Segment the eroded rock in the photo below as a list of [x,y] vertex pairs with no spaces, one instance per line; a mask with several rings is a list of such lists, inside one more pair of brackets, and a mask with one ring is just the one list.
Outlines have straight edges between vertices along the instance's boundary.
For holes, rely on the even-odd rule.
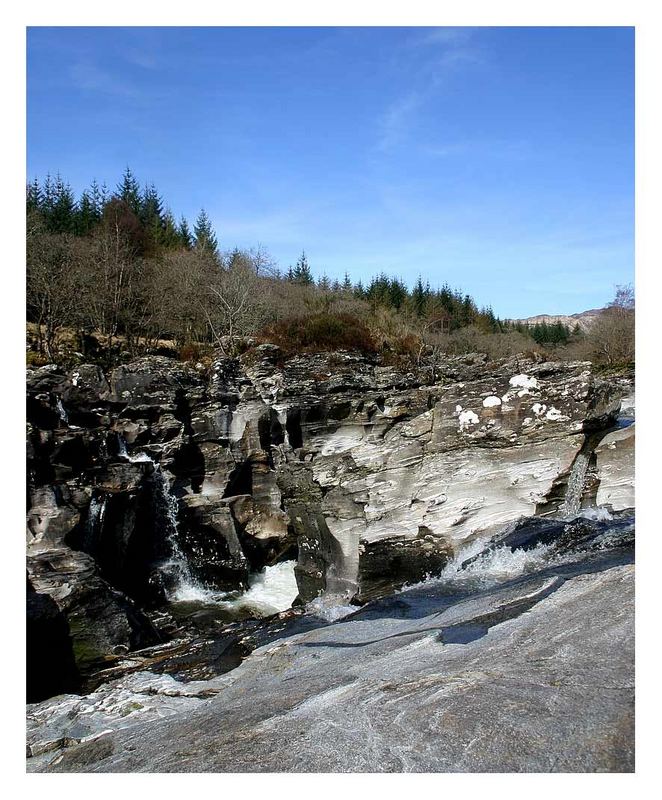
[[[470,541],[489,538],[495,527],[562,500],[562,492],[589,434],[614,419],[622,387],[593,377],[588,364],[513,359],[488,364],[484,356],[451,357],[408,370],[384,364],[379,357],[348,353],[302,355],[287,359],[272,345],[259,345],[238,359],[216,358],[209,371],[163,357],[144,357],[105,374],[89,364],[68,373],[53,365],[28,371],[28,459],[32,504],[28,517],[29,539],[39,545],[41,564],[51,547],[54,563],[70,562],[73,572],[89,570],[85,555],[94,559],[89,581],[101,580],[139,605],[161,603],[184,572],[211,590],[245,588],[250,571],[296,555],[300,604],[325,593],[361,603],[437,572]],[[107,647],[131,646],[131,625],[119,635],[112,619],[99,612],[100,625],[108,625]],[[609,491],[608,441],[600,452],[603,499]],[[93,614],[92,594],[80,591]],[[41,587],[46,595],[56,591],[55,583]],[[169,562],[186,559],[185,571]]]

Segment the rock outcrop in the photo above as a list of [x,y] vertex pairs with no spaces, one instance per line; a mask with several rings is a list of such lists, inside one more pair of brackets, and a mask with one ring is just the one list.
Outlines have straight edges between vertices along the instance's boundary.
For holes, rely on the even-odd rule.
[[[35,594],[52,598],[69,632],[76,669],[84,675],[102,660],[160,641],[163,633],[146,612],[160,607],[184,578],[220,591],[245,588],[251,571],[296,556],[300,604],[323,593],[361,603],[438,572],[470,541],[489,538],[494,528],[518,517],[561,509],[579,457],[586,455],[588,438],[610,427],[619,408],[621,390],[612,382],[596,379],[587,363],[552,363],[513,359],[488,364],[483,356],[448,358],[439,363],[404,369],[385,364],[380,358],[349,353],[306,355],[285,359],[274,345],[260,345],[238,359],[219,358],[207,367],[147,356],[104,373],[90,364],[66,372],[54,365],[28,370],[28,458],[30,505],[28,516],[28,575]],[[617,508],[630,502],[621,489],[615,497],[610,442],[597,451],[598,492]],[[582,476],[579,504],[586,488]]]

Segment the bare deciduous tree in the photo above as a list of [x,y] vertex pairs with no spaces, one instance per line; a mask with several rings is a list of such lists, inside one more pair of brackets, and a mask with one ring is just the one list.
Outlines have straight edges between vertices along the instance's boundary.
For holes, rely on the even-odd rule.
[[608,366],[612,366],[632,363],[635,358],[635,299],[633,287],[629,285],[617,286],[614,300],[604,309],[600,316],[594,323],[589,333],[589,341],[592,359],[598,363]]
[[27,241],[27,295],[29,310],[36,324],[39,350],[52,360],[55,356],[55,342],[58,332],[65,326],[77,327],[83,310],[80,301],[80,288],[83,271],[81,267],[84,260],[81,253],[80,241],[67,234],[52,234],[33,230]]
[[209,277],[206,287],[206,293],[202,301],[202,306],[214,343],[224,352],[229,355],[234,355],[236,351],[236,338],[249,335],[257,331],[265,322],[268,316],[267,306],[262,293],[263,287],[251,259],[250,254],[235,252],[227,268],[208,273]]
[[136,258],[133,247],[118,222],[113,220],[106,223],[97,233],[92,241],[91,254],[95,268],[88,271],[84,294],[84,300],[91,326],[106,337],[109,349],[122,326],[129,322],[130,329],[134,312],[138,309],[137,296],[137,288],[140,277],[141,267],[140,260]]

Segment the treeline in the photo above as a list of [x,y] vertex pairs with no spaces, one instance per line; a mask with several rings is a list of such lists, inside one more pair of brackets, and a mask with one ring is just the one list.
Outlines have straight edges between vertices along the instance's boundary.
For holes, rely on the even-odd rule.
[[201,210],[192,229],[183,215],[177,223],[171,210],[166,207],[162,198],[153,184],[142,187],[128,167],[114,192],[110,192],[105,183],[101,187],[95,179],[77,200],[71,186],[58,175],[54,178],[50,174],[41,182],[36,177],[27,187],[27,212],[38,214],[45,230],[51,234],[92,235],[102,224],[106,216],[122,214],[122,224],[138,256],[153,255],[165,250],[190,249],[195,246],[208,246],[216,251],[218,244],[211,223],[204,209]]
[[471,297],[447,286],[434,290],[420,278],[411,290],[402,280],[381,274],[366,284],[352,282],[348,274],[341,283],[324,275],[315,280],[305,253],[282,274],[265,251],[223,250],[204,208],[192,226],[183,216],[177,222],[153,183],[142,187],[128,167],[114,191],[94,181],[78,198],[61,176],[33,180],[27,187],[28,240],[27,245],[28,319],[37,325],[38,348],[52,359],[58,331],[66,327],[78,331],[81,338],[96,332],[104,338],[109,349],[120,341],[130,353],[169,338],[179,347],[196,342],[231,348],[232,337],[256,334],[284,317],[326,312],[379,316],[378,311],[395,314],[447,333],[472,324],[485,333],[505,331],[506,327],[489,308],[479,309]]
[[434,289],[421,276],[410,289],[402,280],[382,273],[364,284],[345,275],[343,280],[331,280],[323,273],[316,281],[304,251],[294,265],[282,272],[264,249],[223,249],[204,208],[191,226],[183,216],[177,220],[153,184],[142,186],[128,167],[114,191],[94,181],[78,198],[61,176],[33,180],[27,187],[27,315],[33,329],[35,352],[48,361],[61,356],[64,331],[75,337],[67,346],[88,358],[94,342],[109,361],[168,346],[191,355],[210,345],[233,354],[241,337],[278,338],[284,347],[313,347],[316,338],[330,347],[342,328],[342,346],[354,344],[419,357],[426,350],[460,352],[482,349],[495,357],[541,346],[560,346],[577,337],[563,326],[537,326],[531,329],[497,318],[490,307],[479,308],[472,298],[446,285]]
[[528,335],[539,345],[550,345],[554,346],[567,344],[573,339],[581,338],[583,334],[578,324],[575,325],[573,329],[559,321],[551,323],[544,322],[538,322],[533,325],[527,325],[521,322],[514,321],[509,324],[510,329]]

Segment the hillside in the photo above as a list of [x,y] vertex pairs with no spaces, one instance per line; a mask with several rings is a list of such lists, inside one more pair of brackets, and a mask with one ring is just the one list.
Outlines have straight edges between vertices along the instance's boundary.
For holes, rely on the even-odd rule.
[[603,309],[591,309],[570,315],[564,315],[542,314],[515,320],[510,320],[514,323],[520,323],[528,326],[532,326],[543,323],[552,324],[559,322],[573,330],[577,324],[583,332],[588,332],[601,313]]

